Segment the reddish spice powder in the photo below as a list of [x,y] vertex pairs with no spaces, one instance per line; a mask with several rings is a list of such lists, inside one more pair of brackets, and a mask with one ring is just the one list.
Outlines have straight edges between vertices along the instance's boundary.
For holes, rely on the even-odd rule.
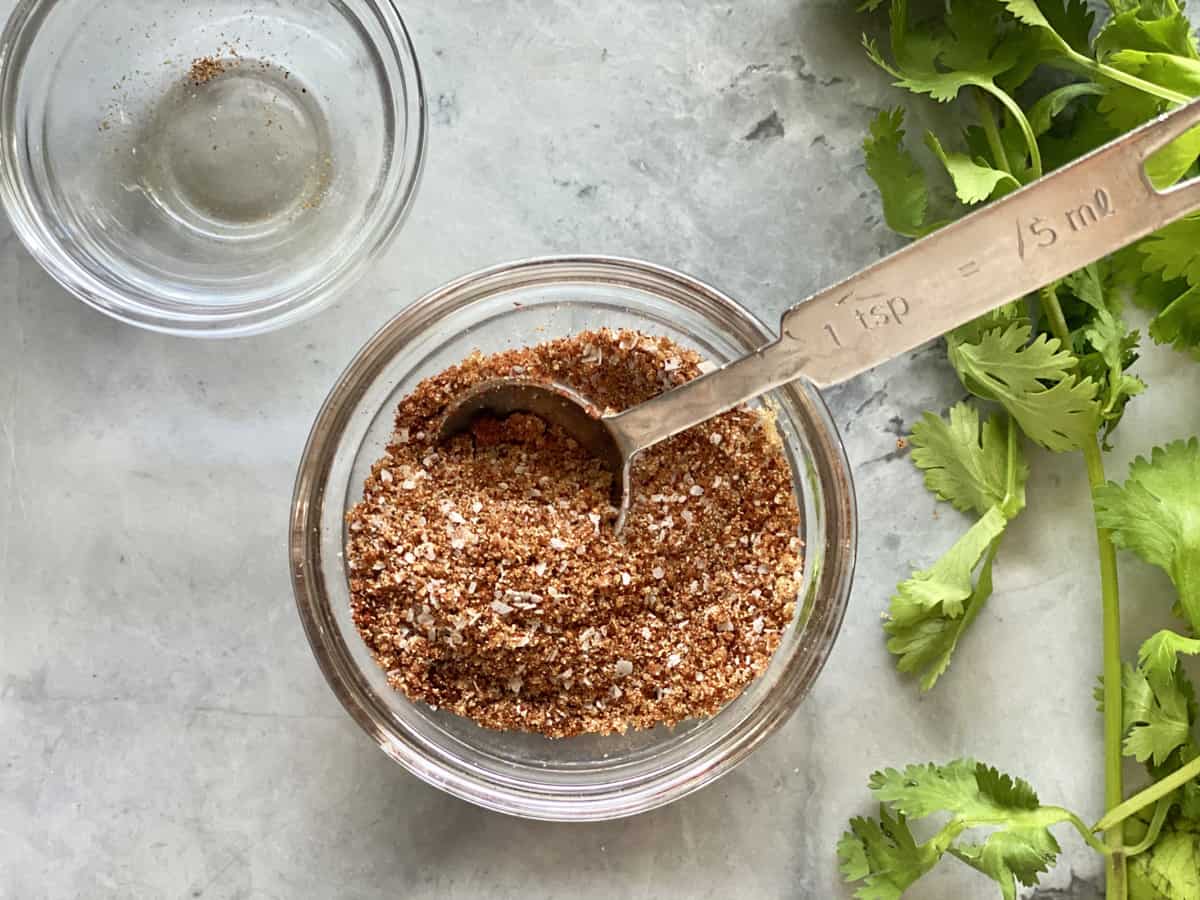
[[354,622],[393,686],[414,700],[453,711],[489,728],[534,731],[553,737],[644,729],[716,713],[765,670],[794,614],[801,572],[800,514],[787,461],[772,420],[755,410],[737,409],[651,449],[635,465],[634,505],[625,531],[615,536],[610,474],[568,435],[532,415],[480,420],[471,432],[438,446],[433,435],[449,399],[488,378],[515,376],[572,386],[602,408],[625,409],[701,374],[702,359],[665,338],[602,330],[486,357],[478,355],[420,385],[399,407],[392,443],[365,483],[363,499],[350,513],[347,555]]

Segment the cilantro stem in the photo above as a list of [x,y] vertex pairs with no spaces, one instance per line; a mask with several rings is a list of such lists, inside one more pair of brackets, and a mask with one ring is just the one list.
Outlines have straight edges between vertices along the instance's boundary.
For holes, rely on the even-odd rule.
[[[1092,849],[1104,855],[1111,861],[1113,851],[1111,847],[1097,839],[1094,832],[1088,829],[1087,825],[1076,815],[1063,809],[1066,821],[1078,831]],[[1121,865],[1123,869],[1124,864],[1123,859]]]
[[1018,103],[1005,91],[993,85],[987,85],[984,89],[998,100],[1007,110],[1021,129],[1029,151],[1032,170],[1031,174],[1033,181],[1043,176],[1043,163],[1039,145],[1031,124]]
[[[1096,532],[1100,568],[1103,617],[1103,700],[1105,763],[1105,797],[1107,810],[1119,808],[1123,795],[1122,742],[1124,728],[1123,715],[1119,589],[1116,552],[1108,530],[1097,527]],[[1126,865],[1123,853],[1124,838],[1122,829],[1110,826],[1105,831],[1105,840],[1110,852],[1108,864],[1107,893],[1109,900],[1123,900],[1127,896]],[[1042,289],[1040,299],[1052,331],[1064,347],[1070,347],[1070,333],[1058,298],[1056,286],[1052,284]],[[1085,460],[1089,483],[1093,491],[1106,483],[1103,460],[1098,439],[1094,436],[1080,447]]]
[[1088,56],[1072,50],[1066,57],[1070,62],[1097,80],[1109,80],[1177,105],[1183,105],[1193,99],[1187,95],[1177,92],[1095,60]]
[[1118,825],[1151,804],[1155,803],[1182,787],[1194,778],[1200,777],[1200,756],[1189,763],[1110,810],[1094,827],[1094,831],[1111,831]]
[[1016,419],[1009,413],[1007,417],[1006,454],[1006,491],[1003,503],[1007,512],[1016,494],[1017,470],[1017,459],[1019,435]]
[[997,167],[1008,174],[1012,174],[1011,165],[1004,147],[989,98],[986,91],[981,89],[974,94],[979,110],[981,124],[993,156],[993,161]]
[[1145,852],[1156,843],[1173,803],[1172,799],[1168,796],[1158,800],[1153,817],[1145,837],[1136,845],[1125,850],[1125,858],[1131,858]]
[[[951,843],[966,830],[996,826],[1005,827],[1013,827],[1015,818],[1012,814],[1003,816],[970,816],[952,819],[936,836],[925,845],[944,848],[961,860],[971,864]],[[1106,856],[1111,854],[1113,850],[1096,838],[1094,829],[1089,828],[1086,823],[1075,814],[1061,807],[1047,806],[1039,809],[1039,821],[1040,825],[1063,823],[1071,825],[1092,849]],[[1047,823],[1041,818],[1048,814],[1055,817],[1054,822]]]
[[983,562],[977,582],[976,595],[967,606],[956,630],[958,636],[965,634],[984,607],[993,590],[993,566],[1003,540],[1002,533],[989,546]]

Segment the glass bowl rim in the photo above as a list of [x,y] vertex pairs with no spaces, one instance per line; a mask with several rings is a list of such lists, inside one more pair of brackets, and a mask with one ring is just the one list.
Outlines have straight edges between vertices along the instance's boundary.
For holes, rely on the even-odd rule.
[[209,308],[193,304],[163,304],[150,291],[141,291],[126,283],[118,290],[83,267],[61,247],[70,240],[59,236],[30,192],[16,136],[17,103],[22,74],[33,42],[52,9],[66,0],[19,0],[0,34],[0,206],[6,211],[14,232],[31,255],[54,280],[76,298],[109,317],[151,331],[184,337],[219,338],[248,336],[274,330],[311,315],[333,301],[360,278],[393,240],[413,206],[425,167],[428,142],[428,111],[423,77],[411,36],[395,0],[363,0],[387,35],[377,48],[397,65],[404,78],[404,90],[391,90],[387,96],[400,127],[392,144],[396,184],[374,214],[363,219],[368,233],[357,241],[354,251],[331,261],[311,282],[292,292],[230,306]]
[[[852,476],[841,439],[819,393],[811,386],[790,385],[781,391],[806,391],[811,409],[823,420],[806,438],[822,438],[803,461],[825,470],[817,479],[824,522],[824,542],[819,570],[812,573],[815,604],[824,604],[822,629],[805,676],[773,710],[746,718],[721,739],[721,754],[705,755],[669,770],[667,780],[659,773],[634,786],[615,782],[608,789],[568,795],[558,786],[539,791],[451,769],[426,750],[419,736],[410,735],[373,711],[373,707],[342,672],[358,668],[338,647],[343,644],[324,583],[321,522],[327,496],[340,506],[344,499],[329,478],[347,424],[368,389],[415,336],[423,335],[442,318],[523,285],[514,279],[541,274],[540,288],[551,282],[548,273],[582,268],[594,272],[592,279],[562,279],[562,284],[597,283],[642,288],[638,279],[657,279],[688,292],[710,306],[704,315],[717,325],[717,312],[732,316],[764,343],[774,338],[755,316],[727,295],[697,279],[667,267],[635,259],[603,255],[566,255],[528,258],[480,269],[434,289],[394,316],[368,340],[338,378],[315,419],[298,467],[289,523],[289,557],[294,598],[311,649],[331,690],[358,725],[396,762],[423,781],[451,795],[493,811],[543,821],[601,821],[634,815],[674,802],[729,773],[788,719],[810,692],[833,649],[846,615],[857,552],[857,509]],[[663,302],[678,302],[659,294]]]

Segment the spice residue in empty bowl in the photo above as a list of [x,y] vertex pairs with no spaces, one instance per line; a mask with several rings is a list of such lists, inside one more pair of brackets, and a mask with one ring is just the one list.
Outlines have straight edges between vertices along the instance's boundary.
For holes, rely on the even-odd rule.
[[241,241],[269,240],[272,232],[302,225],[297,219],[320,204],[334,182],[335,170],[333,142],[318,93],[281,63],[256,55],[253,46],[237,41],[226,44],[212,54],[192,59],[167,60],[163,65],[179,71],[175,79],[150,109],[129,119],[129,129],[109,129],[114,153],[123,154],[131,141],[133,151],[123,165],[125,190],[141,190],[173,220],[214,237]]
[[489,378],[512,376],[573,387],[601,407],[623,410],[701,374],[702,359],[665,338],[601,330],[487,357],[477,355],[418,386],[401,404],[388,454],[374,465],[360,504],[350,513],[347,555],[354,621],[392,686],[418,701],[455,712],[489,728],[532,731],[552,737],[646,729],[714,714],[764,671],[794,615],[801,574],[800,514],[787,459],[768,416],[743,407],[646,451],[635,464],[633,513],[620,537],[612,529],[611,474],[561,430],[527,414],[478,421],[470,432],[437,445],[437,421],[451,397]]

